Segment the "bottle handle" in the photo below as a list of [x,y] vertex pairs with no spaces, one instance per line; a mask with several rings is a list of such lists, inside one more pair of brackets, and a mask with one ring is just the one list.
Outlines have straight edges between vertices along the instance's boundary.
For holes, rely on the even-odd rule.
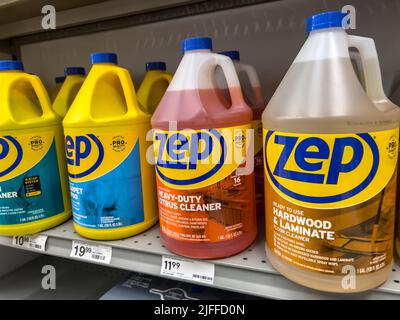
[[34,91],[38,98],[41,107],[43,112],[43,115],[51,113],[54,113],[51,107],[51,103],[47,91],[39,77],[35,75],[29,75],[28,73],[28,79],[32,86]]
[[381,72],[380,67],[379,61],[375,44],[374,40],[371,38],[356,36],[348,35],[349,43],[349,47],[355,47],[360,53],[364,76],[365,80],[365,84],[366,92],[369,97],[374,103],[383,102],[387,101],[388,99],[385,94],[383,89]]
[[[229,57],[222,55],[218,54],[214,54],[216,66],[220,66],[227,82],[229,92],[232,104],[231,108],[235,108],[246,104],[244,100],[243,94],[241,88],[238,76],[234,65],[232,61]],[[236,87],[236,91],[232,90]]]
[[122,88],[123,88],[124,95],[127,106],[127,111],[128,113],[137,114],[145,114],[141,109],[138,102],[136,93],[131,76],[128,70],[123,68],[118,67],[117,74],[120,80]]
[[243,72],[246,74],[249,80],[250,85],[251,85],[254,102],[258,105],[265,104],[265,100],[260,90],[256,90],[261,88],[261,86],[258,75],[255,69],[252,65],[244,64],[241,63],[236,65],[238,73]]
[[160,80],[163,80],[169,84],[171,83],[172,79],[172,75],[166,72],[165,72],[157,74],[157,75],[149,81],[149,90],[147,90],[143,93],[140,87],[137,95],[139,99],[140,96],[140,103],[143,103],[144,105],[148,105],[148,101],[153,92],[154,84]]

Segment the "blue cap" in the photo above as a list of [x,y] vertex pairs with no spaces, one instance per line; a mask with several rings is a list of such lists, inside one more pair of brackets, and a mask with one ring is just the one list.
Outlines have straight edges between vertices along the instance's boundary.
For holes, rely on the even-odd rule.
[[64,72],[65,76],[72,75],[85,75],[85,69],[82,67],[66,67],[64,70]]
[[189,38],[185,39],[182,43],[182,48],[183,52],[194,50],[212,50],[212,39],[208,37],[198,37],[194,38]]
[[166,63],[164,62],[159,61],[157,62],[150,62],[146,63],[146,71],[157,70],[167,71],[166,70]]
[[55,82],[56,84],[61,83],[63,83],[65,80],[65,76],[59,76],[55,77]]
[[330,28],[338,28],[338,27],[342,28],[343,26],[343,18],[347,16],[347,13],[343,13],[340,11],[333,11],[331,12],[327,12],[321,13],[311,16],[307,18],[307,32],[323,29]]
[[240,55],[239,51],[222,51],[224,52],[219,52],[219,54],[227,56],[233,60],[236,61],[240,61]]
[[22,61],[16,60],[0,60],[0,71],[5,71],[18,70],[23,71],[24,69]]
[[114,53],[102,52],[98,52],[100,53],[92,53],[91,56],[91,60],[92,64],[101,63],[109,63],[116,64],[118,63],[117,59],[117,55]]

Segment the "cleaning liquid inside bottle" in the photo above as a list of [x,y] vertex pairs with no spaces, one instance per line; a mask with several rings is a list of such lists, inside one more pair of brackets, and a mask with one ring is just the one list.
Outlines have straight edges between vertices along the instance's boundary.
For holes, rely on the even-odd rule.
[[[152,118],[156,156],[157,187],[161,232],[161,238],[168,249],[183,256],[207,259],[227,257],[243,250],[254,241],[256,234],[256,222],[254,202],[254,175],[252,169],[240,171],[245,165],[247,146],[243,138],[247,130],[251,129],[252,113],[249,107],[245,104],[234,67],[229,58],[211,53],[210,39],[198,38],[187,40],[189,46],[169,87]],[[214,72],[216,65],[222,65],[228,82],[232,105],[228,104],[215,84]],[[240,161],[227,161],[233,153],[232,148],[240,153]],[[205,47],[195,47],[198,41]]]
[[[395,118],[391,112],[383,112],[379,103],[375,104],[362,88],[353,70],[348,51],[352,43],[364,38],[348,36],[341,26],[343,15],[339,13],[328,13],[312,17],[310,24],[314,26],[306,42],[282,81],[263,114],[264,140],[264,160],[266,180],[266,200],[267,255],[274,267],[289,279],[318,290],[337,292],[356,292],[375,287],[385,281],[390,271],[392,260],[393,229],[395,210],[394,197],[396,193],[396,173],[398,138],[398,114]],[[354,275],[353,282],[345,282],[345,277],[351,271]],[[382,85],[370,81],[366,88]],[[337,22],[336,27],[331,25],[333,20]]]

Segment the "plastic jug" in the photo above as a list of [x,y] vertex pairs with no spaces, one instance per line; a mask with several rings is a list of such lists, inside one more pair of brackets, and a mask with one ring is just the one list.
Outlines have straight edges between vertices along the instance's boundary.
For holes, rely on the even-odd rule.
[[[241,82],[242,89],[246,103],[252,108],[253,114],[254,144],[254,167],[255,179],[256,201],[256,210],[258,214],[264,214],[265,205],[264,202],[264,172],[263,163],[262,140],[262,127],[261,116],[266,104],[266,100],[262,92],[261,86],[258,75],[254,67],[248,64],[245,64],[240,61],[240,55],[239,51],[224,51],[219,53],[231,58],[233,62],[240,81],[245,77],[247,77],[250,87],[250,92],[246,91],[245,85]],[[220,88],[225,92],[225,96],[229,97],[229,93],[226,88],[226,82],[221,72],[217,72],[217,77]]]
[[[212,43],[210,38],[190,38],[183,42],[184,56],[168,88],[152,118],[152,126],[154,130],[154,146],[156,161],[157,190],[162,241],[169,250],[184,256],[205,259],[221,258],[236,254],[249,246],[256,237],[256,224],[252,143],[251,137],[246,139],[252,123],[252,112],[244,101],[238,78],[233,63],[227,56],[211,53]],[[214,70],[217,66],[221,67],[226,77],[232,103],[230,107],[216,85]]]
[[144,78],[138,90],[137,96],[139,104],[140,104],[145,112],[152,115],[157,107],[169,85],[172,79],[172,75],[166,71],[166,66],[165,62],[148,62],[146,65],[146,73]]
[[0,205],[0,235],[12,236],[36,233],[53,227],[67,220],[71,215],[71,209],[68,191],[62,129],[60,120],[51,109],[48,95],[39,77],[23,72],[22,61],[0,61]]
[[[383,93],[379,64],[373,40],[347,35],[342,25],[345,15],[339,12],[328,12],[309,17],[307,23],[309,36],[263,113],[264,161],[266,180],[266,212],[267,256],[274,267],[289,279],[314,289],[336,292],[358,292],[378,286],[385,281],[391,271],[396,187],[396,170],[398,151],[398,127],[399,115]],[[352,67],[349,55],[349,47],[355,47],[360,51],[366,85],[365,93]]]
[[65,80],[62,85],[53,103],[52,107],[55,112],[62,118],[64,118],[72,103],[80,89],[85,79],[85,69],[81,67],[65,67]]
[[66,145],[67,162],[75,229],[82,236],[93,239],[106,240],[118,239],[132,236],[147,229],[156,223],[158,219],[155,188],[154,168],[146,160],[146,150],[150,145],[145,136],[150,129],[150,117],[140,110],[129,71],[117,65],[117,56],[112,53],[94,53],[91,57],[93,65],[63,122]]
[[52,102],[54,101],[57,95],[61,88],[63,83],[65,80],[65,76],[57,76],[59,77],[55,77],[55,85],[50,95],[51,101]]

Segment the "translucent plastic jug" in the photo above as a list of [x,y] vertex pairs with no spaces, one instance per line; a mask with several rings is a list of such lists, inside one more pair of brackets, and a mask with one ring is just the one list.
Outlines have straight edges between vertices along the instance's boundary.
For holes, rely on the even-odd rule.
[[59,76],[55,78],[55,85],[50,95],[51,102],[53,102],[55,99],[57,95],[60,90],[62,85],[65,80],[65,76]]
[[[256,226],[253,161],[253,154],[251,150],[252,139],[246,140],[247,130],[251,130],[252,116],[251,110],[244,101],[239,82],[233,63],[227,56],[211,53],[212,46],[210,38],[191,38],[183,41],[183,49],[185,53],[169,87],[152,118],[152,126],[155,130],[154,135],[154,143],[156,159],[157,189],[161,231],[161,238],[168,249],[183,256],[198,258],[221,258],[235,254],[247,248],[256,238]],[[216,86],[215,71],[216,66],[221,67],[226,77],[232,103],[230,107]]]
[[65,79],[53,103],[52,107],[55,112],[62,118],[64,118],[81,87],[85,79],[85,69],[81,67],[65,67]]
[[0,235],[12,236],[36,233],[53,227],[67,220],[71,215],[71,208],[68,191],[63,136],[60,120],[51,109],[49,97],[42,83],[38,77],[24,72],[22,63],[18,61],[0,61],[0,207]]
[[[231,58],[234,64],[237,73],[240,81],[245,76],[248,80],[250,87],[250,92],[246,94],[246,89],[243,83],[241,83],[242,90],[246,103],[252,108],[253,114],[254,144],[254,164],[256,196],[256,208],[257,214],[264,214],[265,205],[264,202],[264,172],[263,163],[262,140],[262,127],[261,116],[266,104],[266,100],[262,92],[260,81],[257,73],[255,69],[252,65],[246,64],[240,61],[240,55],[239,51],[225,51],[220,53]],[[221,89],[225,92],[225,96],[229,97],[229,93],[226,87],[226,82],[222,73],[218,71],[217,76],[217,80]]]
[[166,71],[166,64],[163,62],[150,62],[146,64],[146,73],[144,78],[138,90],[137,96],[139,104],[140,104],[145,112],[152,115],[160,102],[172,79],[172,75]]
[[[329,12],[309,17],[307,25],[309,36],[272,98],[263,114],[264,148],[264,161],[266,180],[266,217],[267,255],[274,267],[289,279],[318,290],[337,292],[356,292],[376,287],[385,281],[391,271],[395,213],[396,171],[398,151],[398,128],[399,114],[383,93],[379,65],[373,39],[348,36],[341,24],[345,16],[339,12]],[[365,78],[366,92],[362,88],[352,67],[349,55],[349,47],[355,47],[360,51]]]
[[139,108],[129,71],[117,65],[117,56],[112,53],[94,53],[92,57],[92,67],[63,122],[65,136],[67,161],[75,229],[83,236],[92,239],[107,240],[118,239],[132,236],[147,229],[158,221],[155,187],[154,168],[146,159],[146,151],[150,144],[145,137],[150,128],[150,117]]

